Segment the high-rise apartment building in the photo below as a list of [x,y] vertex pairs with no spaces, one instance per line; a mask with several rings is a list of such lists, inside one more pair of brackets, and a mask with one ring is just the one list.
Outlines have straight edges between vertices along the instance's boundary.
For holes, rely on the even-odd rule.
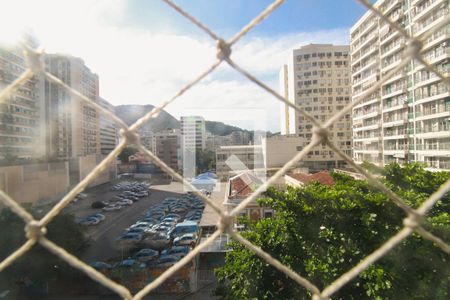
[[[434,73],[427,70],[417,60],[412,60],[408,65],[398,72],[371,95],[365,97],[353,110],[353,130],[354,158],[356,162],[367,161],[381,165],[394,161],[401,163],[412,161],[425,162],[430,168],[443,169],[450,169],[450,99],[449,88]],[[351,29],[351,60],[353,101],[360,100],[361,95],[394,68],[402,62],[402,54],[406,46],[406,40],[394,29],[372,12],[368,11]],[[433,27],[449,14],[449,0],[379,0],[374,5],[388,17],[403,27],[410,34],[416,36],[433,29]],[[450,70],[450,24],[430,35],[423,45],[423,58],[448,77]]]
[[180,129],[171,129],[169,130],[165,130],[161,132],[154,133],[152,139],[152,152],[174,170],[179,170],[181,166],[180,155]]
[[[79,156],[83,156],[91,154],[100,154],[100,132],[99,113],[96,109],[70,94],[63,88],[46,80],[45,83],[45,104],[46,114],[47,146],[48,156],[63,159]],[[83,60],[72,56],[56,54],[50,54],[45,57],[46,70],[60,79],[65,83],[85,96],[99,103],[99,82],[98,75],[94,73],[85,65]]]
[[[118,138],[117,128],[114,122],[107,116],[100,112],[99,113],[100,137],[101,154],[106,155],[113,151],[117,144]],[[115,114],[115,107],[103,98],[100,98],[99,104],[104,108],[111,112],[111,113]]]
[[[330,118],[337,112],[343,109],[351,100],[350,68],[349,55],[349,46],[343,45],[319,44],[311,44],[293,50],[290,55],[288,63],[281,68],[280,75],[280,81],[281,95],[285,96],[288,100],[303,108],[320,122],[324,122]],[[283,134],[297,134],[302,140],[298,146],[298,152],[311,141],[313,125],[303,115],[284,104],[282,112],[282,122],[281,126]],[[312,171],[316,171],[344,166],[345,162],[339,157],[324,143],[313,148],[302,161],[301,167],[307,167]],[[330,133],[329,138],[344,152],[350,156],[352,152],[351,131],[351,117],[350,112],[330,127]]]
[[[6,100],[0,103],[0,158],[15,157],[23,159],[37,158],[41,158],[45,156],[45,144],[43,141],[44,135],[42,118],[44,114],[43,105],[42,89],[43,79],[39,76],[33,76]],[[0,46],[0,90],[3,90],[25,71],[26,67],[26,63],[22,48],[15,46]]]
[[192,151],[196,150],[204,150],[206,143],[206,136],[205,121],[203,117],[199,116],[181,116],[180,121],[180,125],[183,144],[183,149]]

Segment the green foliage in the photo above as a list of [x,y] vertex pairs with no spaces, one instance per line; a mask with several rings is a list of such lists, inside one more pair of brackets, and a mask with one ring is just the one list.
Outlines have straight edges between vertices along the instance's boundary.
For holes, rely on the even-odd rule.
[[138,152],[137,148],[130,146],[123,148],[122,152],[118,155],[118,158],[123,162],[129,162],[129,156],[133,155]]
[[206,172],[206,171],[215,170],[216,165],[216,161],[215,152],[210,150],[196,150],[196,163],[198,170],[199,173]]
[[363,161],[363,164],[362,162],[361,167],[373,174],[383,174],[384,169],[383,168],[376,165],[367,161]]
[[205,128],[206,130],[214,135],[223,136],[231,134],[234,131],[242,131],[250,133],[252,132],[235,126],[225,124],[225,123],[214,121],[205,121]]
[[[385,195],[371,187],[367,181],[357,180],[345,175],[332,174],[336,184],[330,187],[315,183],[299,189],[288,188],[285,192],[269,189],[266,193],[267,198],[260,200],[261,205],[273,208],[276,212],[275,217],[254,222],[249,221],[245,222],[246,230],[242,235],[315,284],[322,289],[384,243],[403,227],[402,220],[405,216],[403,211],[390,201]],[[450,294],[450,271],[449,256],[429,242],[414,234],[380,260],[342,288],[334,295],[333,299],[448,299]],[[227,253],[225,265],[216,272],[220,283],[218,291],[225,299],[310,299],[311,295],[303,288],[238,243],[233,242],[230,246],[232,250]],[[389,164],[383,172],[387,175],[384,182],[416,208],[421,203],[438,187],[450,178],[449,173],[432,173],[425,170],[419,165],[414,164],[403,167]],[[449,195],[445,197],[437,207],[430,212],[426,227],[446,241],[450,241]]]
[[[30,282],[35,286],[43,286],[48,281],[57,279],[70,281],[78,272],[57,257],[38,244],[29,251],[0,273],[0,289],[5,288],[21,287],[24,281]],[[87,245],[87,241],[84,235],[82,228],[76,223],[73,215],[65,214],[60,214],[49,223],[47,227],[47,238],[70,253],[79,256]],[[21,246],[26,242],[24,227],[25,225],[23,221],[8,209],[3,209],[0,214],[0,235],[1,239],[0,256],[0,261],[5,258]]]

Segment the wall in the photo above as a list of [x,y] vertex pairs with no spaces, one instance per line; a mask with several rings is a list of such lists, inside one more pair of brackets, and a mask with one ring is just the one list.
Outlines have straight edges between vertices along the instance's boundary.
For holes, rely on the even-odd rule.
[[301,138],[296,135],[278,135],[262,139],[264,160],[266,168],[270,169],[273,168],[281,168],[295,156],[300,150],[300,145],[304,139]]
[[[29,203],[34,205],[40,203],[56,200],[62,196],[81,180],[85,178],[96,165],[100,163],[103,157],[94,155],[91,155],[83,157],[75,158],[68,161],[22,165],[0,167],[0,188],[20,203]],[[89,185],[90,187],[105,183],[116,178],[116,166],[115,162],[112,166],[97,176],[93,182]]]
[[27,203],[36,204],[40,202],[52,199],[60,196],[68,190],[69,186],[69,169],[68,162],[54,162],[48,163],[0,167],[0,188],[8,194],[15,200],[20,203]]

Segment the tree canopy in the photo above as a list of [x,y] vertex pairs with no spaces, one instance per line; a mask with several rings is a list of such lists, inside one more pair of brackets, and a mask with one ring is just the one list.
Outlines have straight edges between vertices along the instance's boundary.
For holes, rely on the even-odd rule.
[[[5,289],[21,289],[28,285],[27,292],[31,293],[33,297],[42,292],[43,287],[49,281],[56,279],[71,282],[74,276],[79,276],[79,272],[48,251],[37,243],[34,247],[0,273],[0,290]],[[70,253],[79,256],[85,248],[87,241],[82,230],[81,226],[76,223],[73,215],[62,213],[55,217],[47,226],[47,238]],[[23,220],[8,209],[3,209],[0,213],[0,239],[1,243],[0,252],[0,262],[26,242]]]
[[[359,180],[340,174],[332,174],[335,180],[335,186],[326,186],[316,183],[300,188],[289,188],[285,191],[279,191],[272,188],[266,192],[266,198],[259,201],[261,205],[273,208],[276,212],[275,216],[255,222],[245,220],[246,229],[242,234],[253,243],[318,286],[321,290],[354,266],[366,256],[378,248],[403,227],[404,212],[383,194],[369,185],[367,181]],[[333,299],[448,299],[450,294],[450,267],[448,255],[420,236],[415,233],[333,295]],[[218,293],[226,299],[311,299],[309,292],[238,243],[232,242],[226,257],[226,264],[216,272],[219,283]],[[417,207],[433,192],[450,177],[449,173],[443,172],[431,173],[418,164],[410,164],[403,167],[392,163],[383,170],[385,184],[407,201],[410,206]],[[450,241],[449,194],[430,211],[424,227],[446,241]]]

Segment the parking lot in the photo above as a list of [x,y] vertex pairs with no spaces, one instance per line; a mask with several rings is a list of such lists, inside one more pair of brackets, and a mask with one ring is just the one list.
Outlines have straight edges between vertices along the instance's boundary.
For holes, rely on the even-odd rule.
[[[196,223],[200,221],[202,214],[198,212],[203,210],[202,202],[184,193],[181,183],[164,180],[153,180],[149,189],[150,195],[140,198],[131,205],[125,205],[119,210],[106,211],[90,208],[93,202],[112,201],[119,201],[116,196],[124,191],[112,191],[111,188],[118,183],[123,183],[128,180],[120,180],[91,189],[85,190],[86,197],[82,198],[68,207],[65,212],[75,213],[78,222],[97,213],[103,214],[106,218],[95,225],[85,227],[91,241],[89,247],[81,258],[88,263],[97,262],[104,262],[111,264],[124,261],[138,250],[142,248],[150,248],[161,251],[173,244],[176,232],[172,233],[172,238],[159,244],[152,241],[159,238],[163,241],[162,236],[167,236],[170,232],[175,231],[175,224],[184,222],[185,217]],[[140,226],[148,231],[155,225],[159,225],[156,229],[148,233],[142,233],[139,245],[135,243],[122,242],[119,238],[126,234],[126,230],[138,220],[147,218],[148,222],[152,217],[155,224],[146,224],[152,226]],[[193,240],[188,241],[180,241],[180,245],[193,246]],[[195,202],[196,210],[187,204]],[[172,256],[181,254],[168,252]],[[184,230],[178,227],[177,231],[186,230],[186,226]],[[182,235],[189,232],[182,232],[177,235]],[[164,266],[164,261],[157,261]],[[175,247],[174,251],[183,247]],[[174,261],[169,259],[168,265]],[[131,231],[135,234],[136,227]],[[181,204],[179,199],[184,199]],[[195,242],[198,237],[194,237]]]

